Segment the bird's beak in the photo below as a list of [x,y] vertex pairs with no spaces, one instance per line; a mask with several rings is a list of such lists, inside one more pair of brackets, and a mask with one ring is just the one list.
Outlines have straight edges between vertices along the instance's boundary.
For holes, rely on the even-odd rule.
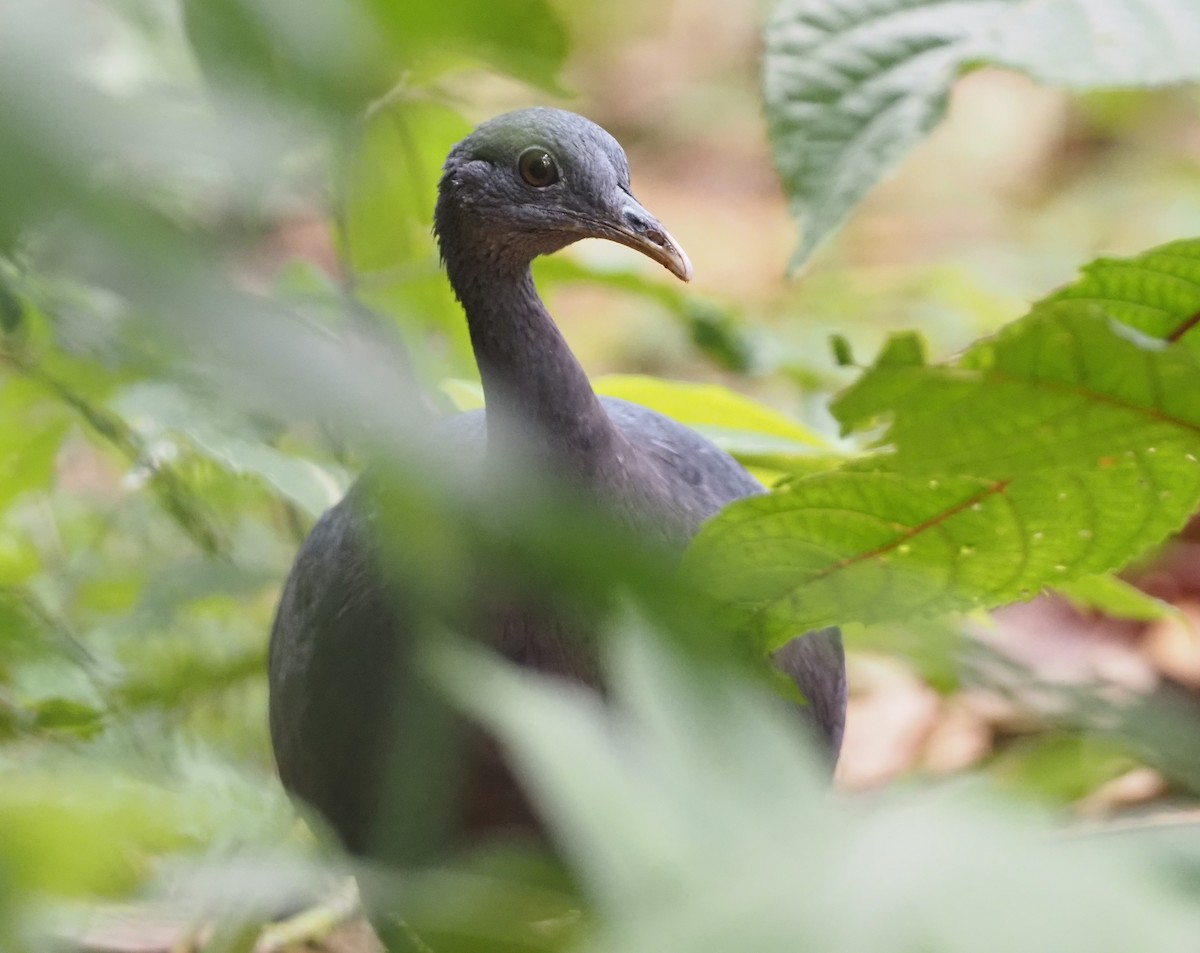
[[692,265],[687,255],[662,224],[631,196],[627,196],[619,221],[605,229],[606,237],[642,253],[662,265],[678,278],[686,282],[692,278]]

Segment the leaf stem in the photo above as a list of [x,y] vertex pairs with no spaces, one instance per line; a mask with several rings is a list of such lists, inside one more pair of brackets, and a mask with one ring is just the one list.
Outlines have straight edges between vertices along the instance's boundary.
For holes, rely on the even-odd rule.
[[1166,340],[1171,343],[1177,343],[1183,336],[1200,323],[1200,311],[1198,311],[1177,327],[1167,336]]

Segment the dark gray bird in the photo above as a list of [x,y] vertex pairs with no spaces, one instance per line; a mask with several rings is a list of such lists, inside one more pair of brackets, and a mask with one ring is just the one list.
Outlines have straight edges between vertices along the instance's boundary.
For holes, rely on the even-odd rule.
[[[686,255],[662,225],[631,195],[626,155],[609,133],[578,115],[553,109],[528,109],[487,121],[450,151],[440,184],[434,223],[447,275],[465,311],[488,410],[460,415],[441,424],[441,436],[486,463],[489,453],[519,445],[602,504],[648,541],[682,549],[704,521],[732,501],[764,490],[734,459],[691,430],[641,406],[598,396],[537,294],[530,272],[531,260],[588,237],[608,238],[645,254],[686,282],[693,271]],[[291,792],[321,812],[351,851],[371,855],[375,821],[383,809],[384,767],[397,719],[397,674],[408,662],[413,625],[395,578],[385,579],[373,554],[370,497],[358,487],[319,521],[303,545],[284,589],[272,634],[269,661],[271,735],[282,780]],[[591,682],[598,681],[597,667],[560,619],[501,592],[475,612],[483,637],[508,657],[527,665]],[[792,678],[809,702],[803,714],[834,760],[840,747],[846,707],[845,667],[839,633],[831,628],[795,639],[774,655],[776,665]],[[537,823],[494,746],[477,740],[457,829],[472,832]]]

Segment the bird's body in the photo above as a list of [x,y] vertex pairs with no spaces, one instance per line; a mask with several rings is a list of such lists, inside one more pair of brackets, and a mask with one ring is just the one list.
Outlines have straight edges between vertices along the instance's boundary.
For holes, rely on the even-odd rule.
[[[649,543],[681,551],[703,522],[734,500],[764,491],[734,459],[691,430],[641,406],[597,396],[537,294],[528,266],[535,255],[550,253],[583,236],[606,237],[637,248],[686,280],[691,266],[674,241],[630,194],[624,153],[606,132],[581,117],[555,110],[525,110],[486,123],[451,152],[440,187],[436,226],[449,279],[464,306],[488,409],[452,417],[440,425],[439,435],[466,462],[485,470],[493,456],[519,448],[604,507]],[[302,548],[282,596],[270,648],[271,732],[281,776],[291,791],[320,811],[352,851],[370,853],[373,823],[386,787],[382,774],[397,729],[395,676],[411,664],[413,619],[407,614],[403,582],[380,571],[370,493],[357,489],[321,519]],[[572,633],[579,624],[519,593],[480,594],[468,617],[484,639],[518,663],[594,684],[603,681],[596,660]],[[810,700],[810,720],[836,757],[846,705],[844,662],[836,629],[790,642],[775,658]],[[490,742],[476,740],[458,825],[460,832],[534,823],[528,804]]]

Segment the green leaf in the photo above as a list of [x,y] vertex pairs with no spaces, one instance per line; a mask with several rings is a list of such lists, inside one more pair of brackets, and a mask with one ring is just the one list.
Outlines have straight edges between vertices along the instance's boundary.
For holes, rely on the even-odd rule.
[[1025,72],[1040,82],[1077,89],[1159,86],[1200,80],[1200,62],[1195,53],[1200,40],[1200,11],[1192,0],[1022,0],[985,32],[980,44],[988,61]]
[[31,708],[32,726],[35,730],[60,733],[82,738],[92,737],[102,730],[104,714],[101,710],[74,700],[62,698],[52,698],[39,702]]
[[648,263],[642,264],[640,270],[629,270],[625,267],[602,268],[585,264],[567,254],[536,258],[533,268],[539,288],[552,288],[554,284],[581,282],[598,284],[653,301],[682,323],[696,348],[721,368],[747,375],[756,365],[754,345],[741,318],[728,305],[700,297],[677,282],[663,279],[661,269],[656,270]]
[[1045,300],[1041,307],[1050,308],[1061,306],[1069,313],[1081,302],[1091,302],[1101,307],[1109,315],[1153,338],[1179,341],[1200,353],[1200,331],[1195,331],[1195,320],[1200,314],[1200,240],[1182,240],[1165,244],[1134,258],[1103,258],[1086,265],[1081,279]]
[[770,140],[793,213],[804,233],[792,260],[793,268],[803,264],[823,240],[836,230],[882,175],[898,163],[943,116],[949,89],[962,63],[975,52],[974,41],[981,31],[1011,4],[1011,0],[850,0],[834,4],[820,0],[783,0],[777,4],[766,28],[763,68],[763,86]]
[[147,383],[126,389],[113,403],[147,443],[179,440],[229,473],[256,477],[314,517],[318,516],[340,499],[349,483],[349,476],[340,468],[289,455],[248,433],[244,422],[234,420],[214,406],[204,404],[171,385]]
[[852,367],[856,366],[852,347],[848,339],[844,335],[836,334],[830,338],[831,349],[835,362],[840,367]]
[[[693,672],[640,631],[622,640],[614,664],[618,713],[609,710],[595,694],[493,660],[477,650],[444,650],[434,657],[438,673],[458,705],[498,734],[513,751],[519,772],[535,786],[543,812],[561,847],[584,875],[601,910],[649,912],[678,878],[704,870],[717,877],[710,852],[720,853],[727,840],[713,833],[729,830],[736,817],[754,817],[765,831],[789,817],[801,829],[821,795],[815,760],[809,764],[799,723],[789,724],[773,718],[771,702],[732,682],[692,684]],[[735,809],[734,789],[747,798]]]
[[828,443],[815,432],[772,409],[720,385],[671,381],[644,375],[605,375],[593,381],[597,394],[618,398],[647,407],[703,433],[724,449],[732,453],[742,449],[755,453],[774,452],[812,453],[813,448],[828,450]]
[[439,385],[439,389],[448,397],[455,408],[460,412],[464,412],[484,408],[485,400],[482,385],[477,381],[451,378],[442,381]]
[[[441,268],[430,228],[442,162],[452,145],[470,132],[470,125],[454,111],[430,102],[415,102],[400,98],[372,111],[352,152],[345,160],[344,204],[337,234],[339,252],[351,275],[356,296],[371,308],[393,318],[405,332],[409,345],[427,359],[434,356],[427,344],[430,335],[454,343],[451,370],[460,373],[473,366],[465,321]],[[420,362],[433,373],[437,370],[433,360]]]
[[772,644],[798,630],[842,621],[872,622],[1003,604],[1060,583],[1117,569],[1180,527],[1200,502],[1200,359],[1195,351],[1146,336],[1107,317],[1090,297],[1070,297],[1070,288],[1036,307],[1030,315],[943,365],[916,364],[911,344],[894,345],[832,407],[846,430],[888,419],[878,453],[832,472],[797,480],[771,496],[737,502],[704,527],[684,560],[703,590],[747,608]]
[[507,0],[502,4],[473,0],[412,0],[398,4],[390,0],[362,0],[380,24],[389,31],[411,66],[425,72],[456,64],[453,54],[471,56],[488,65],[552,92],[563,93],[556,77],[568,49],[566,32],[552,5],[544,0]]
[[47,487],[52,483],[56,456],[70,425],[70,417],[58,403],[47,399],[44,390],[32,381],[14,376],[0,379],[0,512],[22,493]]
[[943,117],[952,83],[966,65],[991,62],[1025,71],[1038,80],[1081,88],[1154,85],[1200,80],[1200,60],[1194,53],[1200,34],[1200,11],[1191,0],[840,0],[780,0],[766,26],[763,83],[771,143],[793,213],[804,233],[791,263],[797,268],[843,223],[853,208]]
[[885,794],[853,805],[826,797],[788,709],[744,685],[695,670],[638,632],[619,641],[614,655],[612,696],[607,704],[592,693],[484,656],[480,651],[445,653],[437,670],[459,704],[499,737],[596,909],[584,949],[590,953],[689,953],[924,950],[987,953],[997,950],[1185,950],[1194,936],[1194,891],[1180,890],[1178,853],[1143,842],[1116,845],[1101,838],[1072,840],[1053,835],[1048,820],[999,803],[978,785]]
[[188,39],[208,82],[231,96],[244,97],[255,92],[265,101],[297,100],[340,112],[357,113],[370,100],[385,93],[397,80],[405,65],[394,47],[375,29],[363,2],[313,6],[294,0],[273,0],[269,4],[240,0],[184,0],[182,13]]
[[1103,784],[1136,767],[1137,763],[1131,755],[1128,747],[1117,740],[1088,735],[1052,733],[1019,741],[1002,752],[992,763],[991,772],[1001,783],[1016,789],[1027,796],[1031,794],[1060,803],[1067,803],[1084,797]]
[[1150,596],[1118,577],[1106,574],[1084,577],[1054,586],[1071,604],[1082,611],[1097,611],[1114,618],[1142,621],[1153,621],[1172,615],[1183,616],[1172,604]]

